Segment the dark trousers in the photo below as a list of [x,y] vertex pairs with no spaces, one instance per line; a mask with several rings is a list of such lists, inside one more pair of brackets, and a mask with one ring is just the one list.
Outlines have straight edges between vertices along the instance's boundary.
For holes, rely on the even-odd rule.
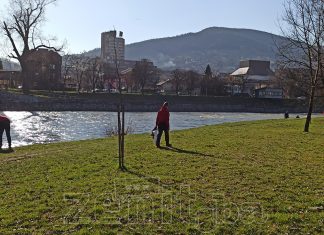
[[10,149],[11,147],[11,143],[10,126],[10,121],[1,121],[0,124],[0,149],[2,146],[2,139],[3,133],[5,130],[6,134],[8,143]]
[[159,126],[158,124],[158,130],[157,141],[156,145],[159,146],[160,146],[160,142],[162,134],[164,131],[165,137],[166,146],[167,145],[169,145],[169,131],[167,127],[168,126],[164,124],[160,124]]

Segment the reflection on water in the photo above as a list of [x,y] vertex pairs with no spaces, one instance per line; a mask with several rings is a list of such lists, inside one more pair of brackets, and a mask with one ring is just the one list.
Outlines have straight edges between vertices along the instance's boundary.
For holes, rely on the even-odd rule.
[[[76,140],[97,138],[104,137],[107,129],[116,127],[117,114],[113,112],[4,112],[11,120],[12,145],[15,147],[37,143],[45,143]],[[171,112],[170,124],[172,130],[179,129],[184,129],[206,125],[217,124],[227,122],[234,122],[241,121],[283,118],[283,114],[267,114],[245,113],[224,113],[180,112]],[[142,112],[136,113],[126,113],[126,123],[132,126],[132,130],[136,133],[141,133],[150,132],[153,128],[155,124],[156,113]]]

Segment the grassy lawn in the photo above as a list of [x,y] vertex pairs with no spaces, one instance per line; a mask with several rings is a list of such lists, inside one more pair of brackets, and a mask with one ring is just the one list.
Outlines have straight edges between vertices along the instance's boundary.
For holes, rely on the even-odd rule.
[[55,144],[29,146],[15,149],[14,153],[0,154],[0,234],[61,234],[66,233],[89,234],[156,234],[193,234],[208,233],[229,234],[233,233],[250,234],[323,234],[324,202],[324,118],[313,119],[310,133],[302,133],[304,120],[280,120],[233,123],[180,131],[170,132],[174,149],[155,149],[149,135],[132,135],[126,137],[126,159],[127,171],[122,172],[117,169],[117,138],[111,138]]

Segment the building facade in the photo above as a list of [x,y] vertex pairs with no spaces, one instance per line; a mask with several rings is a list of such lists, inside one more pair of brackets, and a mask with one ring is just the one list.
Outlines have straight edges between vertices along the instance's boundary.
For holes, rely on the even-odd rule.
[[104,32],[101,35],[101,59],[104,61],[108,62],[123,61],[125,60],[125,41],[123,37],[123,33],[119,31],[119,35],[117,38],[117,30],[112,30],[114,31]]
[[283,97],[283,89],[281,88],[275,88],[265,87],[263,88],[257,89],[253,92],[255,92],[255,98],[265,98],[282,99]]
[[12,70],[1,70],[0,68],[0,88],[3,89],[11,88],[15,88],[19,87],[20,84],[21,86],[21,73],[20,71]]
[[58,89],[60,86],[61,75],[62,57],[55,51],[41,48],[43,49],[38,49],[33,51],[27,56],[26,61],[27,66],[26,71],[28,74],[28,81],[30,89],[38,89],[51,90]]
[[252,96],[254,94],[254,90],[257,89],[267,87],[270,85],[271,81],[274,77],[274,73],[270,67],[270,61],[251,60],[241,61],[240,62],[239,68],[229,75],[233,78],[234,82],[235,80],[236,85],[241,88],[235,92],[238,93],[244,93],[248,94]]

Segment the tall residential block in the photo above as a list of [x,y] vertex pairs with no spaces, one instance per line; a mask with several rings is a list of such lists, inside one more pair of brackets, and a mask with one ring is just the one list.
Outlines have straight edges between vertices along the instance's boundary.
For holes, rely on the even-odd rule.
[[117,58],[117,61],[124,61],[125,57],[125,41],[123,37],[123,33],[121,31],[118,36],[117,38],[117,31],[113,31],[105,32],[101,33],[101,59],[108,62],[114,62]]

